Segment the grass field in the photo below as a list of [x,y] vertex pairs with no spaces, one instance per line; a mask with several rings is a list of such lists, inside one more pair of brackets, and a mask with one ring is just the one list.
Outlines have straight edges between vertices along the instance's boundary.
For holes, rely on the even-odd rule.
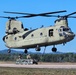
[[76,69],[38,69],[24,68],[8,68],[0,67],[0,75],[76,75]]

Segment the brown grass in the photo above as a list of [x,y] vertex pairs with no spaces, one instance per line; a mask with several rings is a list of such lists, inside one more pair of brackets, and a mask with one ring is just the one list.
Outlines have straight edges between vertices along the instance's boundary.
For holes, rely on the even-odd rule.
[[6,68],[0,67],[0,75],[76,75],[76,69],[37,69],[33,68],[35,69],[27,68]]

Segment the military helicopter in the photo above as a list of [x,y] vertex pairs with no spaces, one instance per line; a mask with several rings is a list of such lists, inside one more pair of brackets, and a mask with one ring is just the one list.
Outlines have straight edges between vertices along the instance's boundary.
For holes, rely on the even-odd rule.
[[[39,47],[45,46],[46,49],[46,46],[50,46],[53,45],[52,51],[55,52],[57,51],[57,48],[54,46],[60,44],[65,44],[70,41],[74,39],[75,35],[71,30],[68,25],[68,21],[67,18],[76,18],[76,17],[70,15],[76,14],[76,12],[71,13],[67,15],[62,16],[56,15],[51,15],[49,14],[54,14],[64,12],[66,12],[66,10],[62,10],[62,11],[49,12],[45,13],[35,14],[26,13],[14,12],[9,12],[5,11],[5,13],[20,14],[26,15],[27,16],[12,17],[8,17],[0,16],[0,17],[4,18],[8,18],[9,19],[7,23],[6,24],[6,33],[5,31],[6,35],[3,37],[3,41],[7,44],[5,45],[9,48],[8,50],[9,54],[12,48],[15,49],[25,49],[25,51],[23,52],[27,53],[27,49],[31,48],[35,48],[37,50],[35,51],[40,51],[41,48]],[[54,26],[44,27],[30,30],[27,28],[24,29],[23,24],[21,21],[15,20],[18,18],[26,18],[35,17],[37,16],[52,17],[57,17],[59,18],[55,20],[55,22]]]

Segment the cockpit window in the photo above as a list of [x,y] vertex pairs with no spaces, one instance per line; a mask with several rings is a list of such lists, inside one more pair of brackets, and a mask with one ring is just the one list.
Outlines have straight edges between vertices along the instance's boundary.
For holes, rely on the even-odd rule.
[[61,26],[60,28],[62,31],[71,32],[71,29],[67,27]]
[[64,31],[70,32],[72,30],[69,28],[63,28],[63,32]]

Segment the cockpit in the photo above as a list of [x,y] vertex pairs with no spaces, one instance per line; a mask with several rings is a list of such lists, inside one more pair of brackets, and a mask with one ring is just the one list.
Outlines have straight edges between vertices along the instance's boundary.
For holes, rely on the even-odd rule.
[[59,30],[59,32],[72,32],[70,28],[62,26],[61,26]]
[[60,37],[64,37],[65,39],[65,40],[69,41],[73,39],[74,39],[75,35],[71,30],[69,27],[61,26],[59,29],[59,35]]
[[71,32],[71,29],[69,28],[63,28],[63,31],[70,32]]

